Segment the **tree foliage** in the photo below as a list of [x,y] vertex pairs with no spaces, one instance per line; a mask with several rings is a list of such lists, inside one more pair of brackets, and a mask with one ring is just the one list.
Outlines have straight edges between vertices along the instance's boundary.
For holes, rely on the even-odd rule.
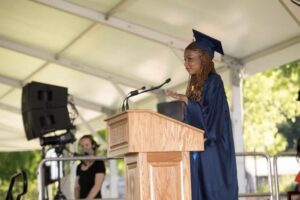
[[[40,156],[40,152],[38,151],[30,151],[26,152],[4,152],[0,153],[0,162],[1,160],[0,169],[0,199],[5,199],[8,189],[10,181],[11,176],[18,172],[22,170],[26,172],[28,180],[28,191],[24,199],[36,199],[37,195],[37,184],[36,177],[38,165],[41,158]],[[21,188],[17,187],[16,190]],[[21,184],[18,185],[22,185],[22,182]],[[16,183],[18,186],[17,182]]]
[[300,136],[300,116],[299,116],[297,117],[296,117],[295,121],[289,119],[285,122],[278,124],[277,126],[279,133],[282,133],[285,137],[288,143],[287,148],[286,146],[286,151],[295,151],[297,142],[297,140]]
[[10,180],[10,177],[17,172],[21,170],[24,170],[27,174],[28,179],[31,180],[36,178],[36,172],[40,158],[41,160],[40,153],[37,151],[29,151],[27,152],[6,152],[0,153],[0,161],[1,159],[0,171],[6,173],[0,173],[0,180]]
[[300,61],[297,61],[290,64],[285,65],[278,68],[257,74],[244,80],[243,84],[244,106],[244,138],[245,150],[250,151],[256,150],[268,153],[272,155],[285,150],[288,144],[288,141],[284,134],[280,133],[278,128],[278,124],[286,123],[288,121],[295,122],[296,117],[300,115],[300,103],[296,100],[300,86]]

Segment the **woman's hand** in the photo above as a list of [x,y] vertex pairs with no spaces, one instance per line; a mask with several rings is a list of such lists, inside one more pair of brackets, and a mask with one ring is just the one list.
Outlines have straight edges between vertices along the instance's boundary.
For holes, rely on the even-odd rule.
[[182,94],[180,94],[170,90],[166,90],[165,93],[166,95],[178,100],[182,101],[186,104],[188,103],[188,99],[187,96],[186,96]]

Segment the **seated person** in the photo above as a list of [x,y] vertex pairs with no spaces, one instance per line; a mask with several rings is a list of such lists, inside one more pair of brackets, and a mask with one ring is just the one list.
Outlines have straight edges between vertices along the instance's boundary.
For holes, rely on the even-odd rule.
[[[75,199],[89,199],[102,198],[101,193],[101,187],[103,183],[105,174],[105,166],[103,161],[96,160],[85,160],[80,163],[77,167],[76,173],[75,190]],[[79,146],[82,150],[82,154],[86,156],[96,156],[97,152],[97,149],[99,146],[95,141],[91,135],[85,135],[79,139]]]

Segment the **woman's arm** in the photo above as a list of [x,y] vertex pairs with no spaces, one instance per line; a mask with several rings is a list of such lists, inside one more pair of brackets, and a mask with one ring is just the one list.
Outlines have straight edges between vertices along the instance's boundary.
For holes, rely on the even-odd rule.
[[74,193],[75,200],[79,199],[80,189],[79,180],[79,176],[76,176],[75,184]]
[[182,101],[186,104],[188,104],[188,99],[186,95],[180,94],[170,90],[166,90],[165,93],[166,95],[171,97],[180,101]]
[[104,180],[104,175],[105,177],[104,173],[96,173],[95,178],[95,182],[94,186],[91,189],[86,199],[91,200],[89,199],[94,199],[97,194],[100,190]]

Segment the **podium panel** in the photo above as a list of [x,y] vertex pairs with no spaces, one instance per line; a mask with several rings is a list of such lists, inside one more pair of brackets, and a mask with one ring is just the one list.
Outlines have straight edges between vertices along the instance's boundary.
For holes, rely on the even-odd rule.
[[126,199],[129,200],[151,200],[149,199],[158,200],[190,200],[191,198],[190,167],[189,152],[165,152],[161,153],[143,153],[127,155],[125,158],[126,172],[125,170],[126,181]]

